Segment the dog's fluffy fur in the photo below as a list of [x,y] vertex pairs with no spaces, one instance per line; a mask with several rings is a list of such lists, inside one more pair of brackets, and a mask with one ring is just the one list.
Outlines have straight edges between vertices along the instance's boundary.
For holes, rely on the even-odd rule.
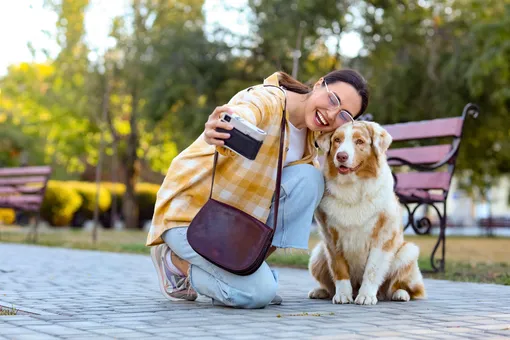
[[332,133],[322,135],[318,140],[319,147],[326,152],[323,170],[326,182],[326,188],[324,196],[316,211],[315,215],[323,240],[314,248],[309,264],[309,270],[321,286],[308,293],[311,299],[332,299],[333,303],[352,303],[368,305],[376,304],[378,300],[389,299],[399,301],[422,298],[426,296],[423,280],[418,265],[419,248],[414,243],[404,242],[401,221],[401,208],[393,190],[394,180],[385,153],[392,141],[391,136],[378,124],[370,122],[357,122],[353,124],[345,124]]

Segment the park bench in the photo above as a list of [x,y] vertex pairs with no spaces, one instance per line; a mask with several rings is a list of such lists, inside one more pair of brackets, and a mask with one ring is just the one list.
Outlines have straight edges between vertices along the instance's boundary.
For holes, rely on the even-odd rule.
[[[465,120],[469,116],[476,118],[479,113],[478,107],[473,104],[467,104],[464,108],[461,116],[457,117],[394,124],[382,126],[390,133],[393,139],[392,147],[387,152],[388,161],[392,169],[395,182],[394,190],[401,203],[407,209],[408,217],[404,230],[410,227],[419,235],[428,234],[432,226],[430,219],[426,215],[418,220],[414,216],[420,206],[431,207],[437,214],[439,221],[439,235],[430,257],[431,266],[434,272],[444,271],[445,261],[445,231],[447,224],[446,202],[451,182],[454,172]],[[441,258],[435,261],[435,253],[441,245]],[[444,143],[443,139],[448,139],[448,143]],[[398,144],[408,144],[402,147]]]
[[494,236],[494,229],[499,228],[510,228],[510,217],[490,217],[486,218],[482,218],[478,220],[478,224],[481,228],[485,230],[487,236]]
[[35,216],[35,223],[32,230],[33,240],[36,241],[36,233],[38,224],[40,220],[40,210],[44,197],[47,184],[52,171],[51,167],[47,166],[31,166],[29,167],[5,168],[0,168],[0,208],[9,208],[13,209],[17,212],[21,211],[30,213]]

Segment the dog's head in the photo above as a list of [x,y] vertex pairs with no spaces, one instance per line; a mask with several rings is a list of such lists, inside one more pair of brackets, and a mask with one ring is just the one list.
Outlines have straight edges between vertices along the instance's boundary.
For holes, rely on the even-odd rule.
[[385,153],[389,147],[392,141],[391,135],[378,124],[373,122],[356,122],[353,124],[345,124],[332,132],[321,135],[317,140],[318,147],[326,153],[325,175],[327,179],[333,178],[339,176],[343,178],[342,181],[352,181],[359,177],[364,179],[377,177],[379,168],[386,160]]

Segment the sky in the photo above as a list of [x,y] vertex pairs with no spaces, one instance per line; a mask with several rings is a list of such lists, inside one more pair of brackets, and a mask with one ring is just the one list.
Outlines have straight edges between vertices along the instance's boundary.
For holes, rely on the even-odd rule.
[[[46,49],[53,58],[58,52],[58,46],[53,37],[55,33],[55,23],[57,19],[57,15],[43,6],[44,0],[0,0],[0,76],[6,74],[8,65],[34,60],[27,45],[30,42],[36,50]],[[91,49],[102,53],[113,42],[108,37],[112,18],[125,13],[130,0],[91,0],[85,16],[86,42]],[[248,32],[248,27],[243,22],[243,18],[235,15],[229,15],[219,3],[225,2],[235,6],[244,6],[247,0],[206,0],[204,10],[206,21],[206,29],[217,24],[225,26],[239,33]],[[348,57],[356,56],[361,47],[361,42],[356,33],[348,33],[341,36],[341,48],[342,54]],[[44,54],[39,53],[35,56],[35,61],[41,62],[45,60]],[[94,58],[94,52],[90,57]]]

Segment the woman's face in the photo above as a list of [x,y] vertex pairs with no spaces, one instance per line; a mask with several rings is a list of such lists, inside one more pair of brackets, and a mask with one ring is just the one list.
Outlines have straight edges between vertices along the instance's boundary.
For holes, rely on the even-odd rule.
[[338,82],[327,84],[327,88],[323,84],[322,77],[315,85],[313,91],[306,101],[305,108],[305,121],[307,128],[313,131],[331,132],[347,122],[351,121],[346,114],[350,114],[353,118],[360,112],[362,103],[361,97],[353,86],[344,82]]

